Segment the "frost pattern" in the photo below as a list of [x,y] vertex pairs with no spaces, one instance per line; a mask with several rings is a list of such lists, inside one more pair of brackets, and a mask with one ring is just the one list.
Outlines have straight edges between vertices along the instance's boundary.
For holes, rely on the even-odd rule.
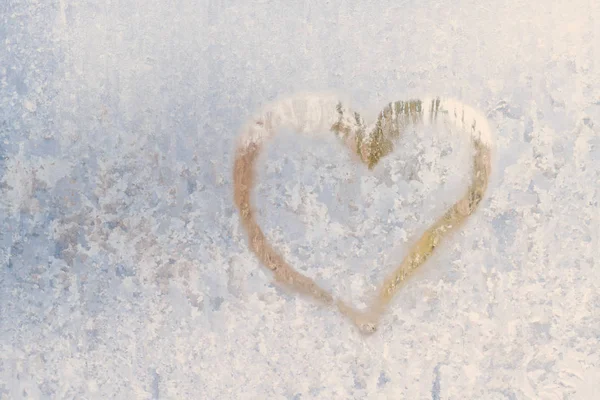
[[[595,398],[600,374],[600,203],[600,71],[599,2],[578,0],[542,9],[538,2],[425,2],[367,1],[242,2],[178,0],[170,2],[133,0],[86,2],[0,1],[0,398],[48,399],[194,399],[326,399],[381,398],[500,399]],[[232,201],[232,166],[237,137],[255,110],[289,92],[332,90],[344,92],[366,120],[372,120],[387,102],[428,93],[457,98],[483,111],[498,137],[488,197],[461,233],[442,247],[395,299],[385,325],[367,340],[349,328],[342,317],[279,291],[249,251]],[[427,129],[402,138],[395,152],[372,171],[357,166],[325,136],[292,141],[278,135],[265,154],[256,203],[265,232],[288,259],[340,295],[361,306],[381,275],[403,256],[409,241],[464,190],[470,153],[443,131]],[[405,243],[389,253],[390,243]]]

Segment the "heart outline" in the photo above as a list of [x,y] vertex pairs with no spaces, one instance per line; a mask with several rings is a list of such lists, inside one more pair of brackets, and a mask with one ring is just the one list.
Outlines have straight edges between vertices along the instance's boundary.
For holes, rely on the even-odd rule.
[[[428,98],[422,100],[414,99],[389,103],[379,114],[375,122],[367,127],[361,116],[347,107],[339,97],[332,93],[301,93],[296,95],[280,99],[268,104],[246,124],[238,141],[233,170],[234,190],[234,201],[240,214],[242,224],[248,236],[250,249],[267,268],[272,271],[276,282],[327,305],[334,305],[365,334],[374,332],[382,315],[401,285],[411,273],[426,261],[443,238],[463,224],[477,208],[486,192],[491,171],[492,133],[486,118],[475,109],[454,99]],[[428,125],[440,122],[450,123],[468,135],[474,148],[473,167],[473,179],[466,193],[429,227],[413,245],[401,264],[386,277],[370,307],[361,312],[340,299],[335,299],[331,293],[291,266],[270,244],[256,220],[251,195],[256,179],[255,162],[264,145],[281,128],[288,127],[303,133],[332,132],[371,169],[394,149],[394,143],[409,126]]]

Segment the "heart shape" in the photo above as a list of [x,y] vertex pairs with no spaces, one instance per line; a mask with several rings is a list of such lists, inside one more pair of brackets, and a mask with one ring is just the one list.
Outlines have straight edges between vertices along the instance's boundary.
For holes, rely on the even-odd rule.
[[[397,101],[389,104],[379,113],[376,121],[368,127],[358,112],[351,111],[338,96],[328,93],[306,93],[278,100],[268,105],[246,125],[240,137],[234,163],[234,201],[239,210],[242,224],[249,237],[249,247],[263,264],[272,271],[276,281],[299,293],[307,295],[327,305],[334,305],[364,333],[375,332],[379,320],[400,286],[412,272],[426,261],[443,238],[462,224],[476,209],[486,191],[491,170],[492,133],[486,118],[473,108],[453,99],[427,98],[420,100]],[[330,132],[334,134],[364,163],[371,169],[394,149],[394,142],[411,126],[436,124],[441,122],[451,124],[468,136],[474,149],[472,181],[466,193],[421,235],[400,264],[384,281],[370,307],[362,311],[357,310],[340,299],[334,299],[332,294],[288,264],[267,240],[255,217],[255,210],[251,200],[251,193],[255,183],[255,162],[266,142],[282,128],[287,127],[302,133]]]

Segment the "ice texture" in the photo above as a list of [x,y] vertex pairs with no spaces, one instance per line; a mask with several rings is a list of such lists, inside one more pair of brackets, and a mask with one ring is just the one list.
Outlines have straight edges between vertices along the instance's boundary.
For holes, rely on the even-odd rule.
[[[0,399],[365,399],[596,399],[600,389],[600,2],[584,0],[566,2],[445,0],[437,1],[314,1],[0,0]],[[389,102],[433,95],[455,98],[485,114],[495,135],[492,180],[485,199],[460,232],[448,239],[398,294],[375,335],[364,337],[338,313],[280,289],[250,252],[232,200],[232,162],[240,134],[261,108],[284,95],[312,91],[340,93],[369,121]],[[371,171],[354,161],[345,147],[315,124],[313,137],[286,130],[271,138],[260,161],[255,198],[263,231],[290,263],[357,307],[363,305],[421,232],[461,195],[468,184],[470,147],[447,130],[428,128],[407,132],[394,151]]]

